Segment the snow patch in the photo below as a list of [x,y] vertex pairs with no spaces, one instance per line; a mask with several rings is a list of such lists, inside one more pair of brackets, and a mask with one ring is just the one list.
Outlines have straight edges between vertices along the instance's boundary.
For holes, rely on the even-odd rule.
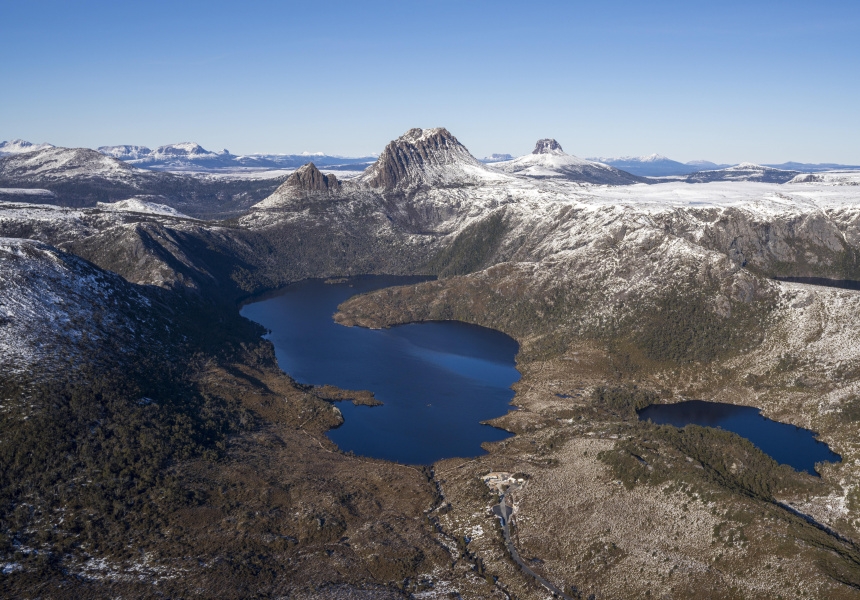
[[98,202],[97,207],[102,210],[117,212],[134,212],[190,219],[192,218],[184,214],[169,206],[144,200],[139,198],[130,198],[125,200],[109,203]]

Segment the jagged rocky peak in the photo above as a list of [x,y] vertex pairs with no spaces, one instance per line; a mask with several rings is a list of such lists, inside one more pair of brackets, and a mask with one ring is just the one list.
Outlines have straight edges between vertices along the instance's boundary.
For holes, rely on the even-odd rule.
[[561,146],[555,139],[545,138],[537,141],[533,154],[564,154]]
[[389,189],[425,185],[448,185],[468,182],[481,179],[481,174],[487,172],[486,167],[473,157],[465,147],[445,128],[433,128],[429,129],[413,128],[388,144],[379,158],[361,177],[359,181],[371,187]]
[[292,188],[310,192],[332,192],[340,189],[341,183],[334,174],[324,174],[311,162],[304,165],[291,174],[284,184],[286,186]]

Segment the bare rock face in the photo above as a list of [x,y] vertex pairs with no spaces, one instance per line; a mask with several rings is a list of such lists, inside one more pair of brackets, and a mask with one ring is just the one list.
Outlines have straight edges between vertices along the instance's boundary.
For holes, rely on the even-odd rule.
[[313,162],[310,162],[296,170],[284,183],[284,186],[308,192],[334,192],[340,189],[341,183],[334,174],[325,175],[315,166]]
[[414,127],[397,139],[388,144],[378,160],[361,177],[359,181],[369,187],[389,189],[420,186],[447,185],[477,182],[483,173],[489,173],[484,165],[474,158],[464,146],[445,128],[422,129]]
[[554,139],[547,139],[538,140],[532,154],[562,154],[564,153],[560,144]]

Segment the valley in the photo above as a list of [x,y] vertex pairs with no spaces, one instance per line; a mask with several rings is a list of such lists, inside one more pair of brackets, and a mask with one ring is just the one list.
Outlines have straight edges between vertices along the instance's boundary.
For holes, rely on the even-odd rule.
[[[530,569],[574,598],[855,598],[860,588],[860,344],[860,291],[776,279],[860,280],[860,176],[851,171],[807,175],[746,164],[658,182],[564,153],[555,140],[541,140],[530,156],[489,164],[480,163],[447,129],[412,129],[388,145],[364,173],[348,178],[310,163],[279,179],[228,182],[139,169],[93,151],[44,148],[0,159],[0,189],[47,189],[51,194],[0,197],[0,343],[3,349],[0,532],[4,594],[33,597],[278,596],[294,598],[544,598],[548,592],[513,561],[493,508],[500,500],[481,478],[494,471],[525,480],[512,492],[511,540]],[[344,420],[335,403],[351,392],[301,383],[281,364],[262,327],[240,316],[239,303],[298,281],[358,275],[422,276],[425,280],[346,297],[331,317],[338,327],[384,328],[429,321],[460,321],[500,331],[518,342],[512,410],[489,423],[514,435],[482,444],[481,454],[408,465],[345,452],[325,435]],[[759,408],[767,418],[813,430],[843,461],[818,463],[818,477],[780,465],[735,433],[693,426],[682,429],[639,421],[637,408],[701,399]]]

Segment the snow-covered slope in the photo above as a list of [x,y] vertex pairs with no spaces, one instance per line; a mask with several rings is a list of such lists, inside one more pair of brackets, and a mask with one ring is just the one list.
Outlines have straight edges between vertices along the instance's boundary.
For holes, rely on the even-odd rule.
[[490,169],[473,157],[465,147],[449,132],[443,128],[424,129],[414,128],[388,144],[378,160],[366,170],[364,174],[354,180],[358,184],[375,189],[400,190],[421,187],[444,187],[482,184],[507,180],[505,176]]
[[136,169],[121,161],[104,155],[97,151],[84,148],[73,148],[52,147],[42,150],[6,156],[0,159],[0,179],[12,181],[23,181],[30,182],[77,177],[98,177],[108,179],[130,179],[136,174],[145,174],[146,172]]
[[596,184],[627,185],[642,181],[642,179],[608,165],[579,158],[565,153],[558,142],[552,139],[540,139],[531,154],[512,160],[495,163],[491,167],[502,172],[533,178],[561,178],[576,182]]
[[851,171],[834,171],[815,173],[805,173],[797,175],[788,182],[790,184],[820,184],[834,186],[860,186],[860,169]]
[[119,276],[100,269],[82,259],[37,241],[8,238],[0,238],[0,369],[7,373],[24,372],[38,364],[37,376],[42,377],[56,369],[68,369],[70,364],[92,360],[105,352],[117,352],[115,359],[121,359],[122,352],[131,352],[136,345],[150,343],[151,301]]
[[190,219],[191,217],[182,213],[171,207],[163,204],[153,202],[140,198],[131,198],[111,203],[97,203],[97,207],[102,210],[117,212],[132,212],[174,217]]
[[30,152],[55,147],[49,143],[36,144],[20,139],[15,139],[15,140],[0,142],[0,156]]
[[728,164],[720,164],[705,160],[697,160],[689,161],[684,164],[695,168],[695,171],[714,170],[722,169],[727,168],[734,165]]
[[152,153],[151,149],[145,146],[129,145],[120,145],[118,146],[103,146],[96,149],[101,153],[119,160],[128,161],[144,158]]
[[652,154],[647,156],[635,157],[628,156],[622,157],[610,157],[590,158],[590,160],[609,165],[638,176],[662,176],[683,175],[695,172],[702,169],[700,167],[675,161],[659,154]]
[[512,160],[515,157],[510,154],[504,153],[494,153],[479,160],[485,164],[494,163]]
[[161,146],[138,158],[127,160],[130,164],[152,168],[156,167],[168,170],[191,170],[195,168],[212,168],[234,166],[235,156],[229,153],[226,149],[220,152],[213,152],[205,149],[193,141]]
[[687,177],[686,181],[692,183],[698,183],[718,181],[748,181],[778,183],[786,183],[797,175],[797,171],[787,171],[745,162],[725,169],[697,172]]

